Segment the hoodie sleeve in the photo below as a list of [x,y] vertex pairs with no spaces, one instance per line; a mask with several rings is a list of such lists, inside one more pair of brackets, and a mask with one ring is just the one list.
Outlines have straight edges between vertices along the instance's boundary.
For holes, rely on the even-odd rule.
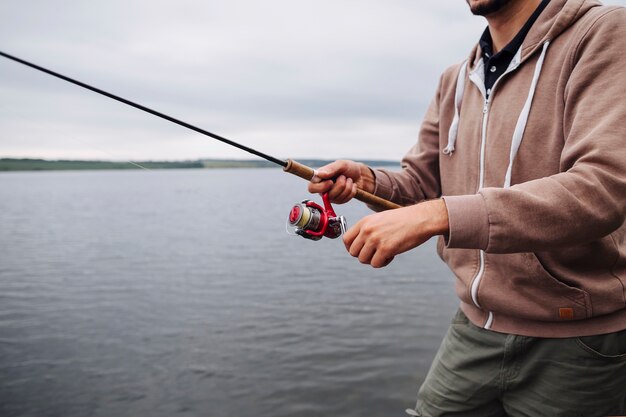
[[[565,141],[560,161],[560,173],[547,177],[515,185],[509,188],[485,188],[475,195],[446,197],[451,227],[448,246],[455,248],[476,248],[495,253],[525,252],[545,250],[593,241],[612,233],[624,223],[626,208],[626,103],[624,96],[626,81],[626,9],[620,8],[606,13],[596,21],[574,51],[571,74],[565,87],[563,124]],[[487,217],[481,219],[465,214],[468,208]]]
[[402,170],[398,172],[393,172],[382,169],[375,169],[376,185],[374,194],[378,196],[404,206],[411,205],[424,200],[439,197],[441,193],[439,171],[439,109],[441,85],[441,80],[436,95],[432,100],[424,117],[419,134],[417,143],[410,149],[401,161]]

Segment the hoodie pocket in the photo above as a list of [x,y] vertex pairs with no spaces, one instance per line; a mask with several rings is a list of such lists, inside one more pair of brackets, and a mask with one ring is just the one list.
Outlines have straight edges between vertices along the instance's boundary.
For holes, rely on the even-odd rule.
[[516,253],[512,254],[485,254],[485,271],[478,292],[478,300],[482,307],[494,312],[526,319],[544,321],[567,321],[584,319],[592,316],[590,297],[584,290],[570,286],[556,278],[545,269],[534,253]]
[[440,257],[448,266],[457,278],[455,284],[455,290],[461,301],[472,305],[473,303],[470,293],[471,282],[478,272],[480,268],[480,261],[479,250],[471,249],[455,249],[447,248],[442,237],[440,237],[437,243],[437,251]]

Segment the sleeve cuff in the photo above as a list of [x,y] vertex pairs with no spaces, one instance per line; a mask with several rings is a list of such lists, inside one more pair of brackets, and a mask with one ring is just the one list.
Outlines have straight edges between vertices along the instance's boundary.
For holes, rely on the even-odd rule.
[[375,177],[375,184],[374,195],[382,198],[391,201],[394,193],[393,190],[393,185],[391,180],[388,174],[384,170],[378,169],[373,170]]
[[479,249],[486,250],[489,242],[489,222],[487,208],[483,197],[480,193],[475,195],[449,196],[442,197],[446,204],[449,220],[449,234],[446,240],[446,248]]

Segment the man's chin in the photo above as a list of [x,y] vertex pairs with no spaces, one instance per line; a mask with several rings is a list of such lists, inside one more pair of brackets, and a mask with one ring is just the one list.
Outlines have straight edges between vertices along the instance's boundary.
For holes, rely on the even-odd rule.
[[487,16],[493,13],[500,11],[506,5],[512,1],[510,0],[466,0],[470,8],[472,14],[480,16]]

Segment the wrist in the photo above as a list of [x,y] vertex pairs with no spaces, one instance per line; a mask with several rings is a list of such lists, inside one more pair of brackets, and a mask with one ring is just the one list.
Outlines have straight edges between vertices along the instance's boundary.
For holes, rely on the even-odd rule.
[[362,163],[359,163],[360,175],[360,180],[358,185],[362,190],[372,194],[374,193],[376,186],[376,177],[374,171],[368,166]]
[[430,236],[445,235],[449,234],[449,221],[447,208],[444,199],[437,199],[424,202],[417,205],[416,207],[421,206],[422,210],[420,215],[425,223],[424,228]]

